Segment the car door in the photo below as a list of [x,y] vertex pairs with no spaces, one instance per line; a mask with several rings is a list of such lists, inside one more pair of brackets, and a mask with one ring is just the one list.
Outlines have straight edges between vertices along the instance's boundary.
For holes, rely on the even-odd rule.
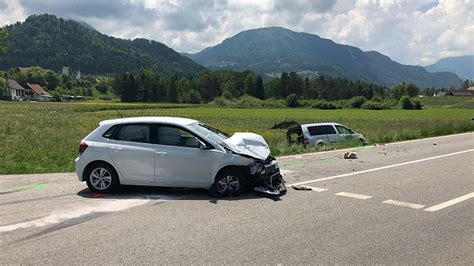
[[156,128],[157,143],[155,146],[155,171],[157,184],[165,186],[190,187],[195,187],[208,188],[212,179],[211,174],[218,155],[210,149],[200,150],[198,138],[188,130],[179,127],[168,125],[158,125]]
[[125,124],[119,126],[113,136],[109,141],[108,150],[110,156],[121,176],[121,178],[132,183],[155,183],[155,148],[153,143],[151,143],[151,125],[147,124]]
[[336,128],[340,136],[342,141],[347,141],[356,139],[355,135],[352,130],[348,128],[341,125],[335,125]]
[[324,133],[326,133],[328,138],[329,142],[333,143],[334,142],[338,142],[343,140],[342,136],[339,135],[336,130],[334,126],[335,125],[323,125],[325,126],[321,126]]

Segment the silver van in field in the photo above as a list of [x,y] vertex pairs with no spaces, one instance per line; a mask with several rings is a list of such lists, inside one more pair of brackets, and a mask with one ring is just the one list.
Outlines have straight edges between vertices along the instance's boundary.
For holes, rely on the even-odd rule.
[[367,144],[367,141],[363,135],[354,131],[350,128],[341,124],[330,122],[325,123],[299,124],[293,121],[284,121],[273,126],[272,129],[287,129],[287,140],[289,144],[301,144],[309,147],[347,141],[360,141],[361,144]]

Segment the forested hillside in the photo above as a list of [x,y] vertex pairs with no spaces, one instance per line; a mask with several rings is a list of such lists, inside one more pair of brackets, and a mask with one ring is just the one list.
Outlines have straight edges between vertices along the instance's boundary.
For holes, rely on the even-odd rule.
[[9,68],[21,66],[38,66],[58,71],[65,65],[86,74],[119,73],[129,71],[136,71],[146,69],[153,69],[156,73],[164,75],[177,75],[188,76],[197,75],[204,68],[159,42],[143,39],[127,40],[111,37],[100,33],[75,21],[61,19],[51,15],[34,15],[27,18],[25,22],[10,25],[5,28],[8,33],[8,50],[0,56],[0,69],[5,70]]

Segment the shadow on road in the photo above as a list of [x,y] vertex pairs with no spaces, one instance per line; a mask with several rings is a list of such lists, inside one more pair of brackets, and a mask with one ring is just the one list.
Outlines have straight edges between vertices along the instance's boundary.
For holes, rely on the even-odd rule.
[[159,200],[198,200],[207,201],[216,205],[220,201],[225,201],[246,200],[266,198],[276,201],[281,200],[279,196],[270,196],[262,193],[258,193],[250,190],[238,196],[221,198],[215,198],[210,196],[207,190],[202,189],[182,188],[148,187],[150,186],[121,186],[112,194],[101,194],[92,192],[90,189],[86,188],[78,192],[77,195],[84,198],[95,199],[101,198],[110,199],[136,199]]

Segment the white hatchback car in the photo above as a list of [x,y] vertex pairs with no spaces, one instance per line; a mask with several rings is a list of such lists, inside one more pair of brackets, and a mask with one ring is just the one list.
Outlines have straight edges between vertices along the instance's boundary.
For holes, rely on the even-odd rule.
[[270,154],[269,148],[262,136],[252,133],[236,133],[232,136],[192,119],[169,117],[136,117],[101,121],[100,126],[81,141],[79,149],[79,156],[75,159],[76,171],[80,181],[85,181],[92,191],[100,193],[110,193],[119,185],[138,185],[172,187],[208,188],[212,195],[219,197],[239,194],[247,187],[251,186],[256,190],[274,195],[278,195],[286,191],[285,185],[276,160]]

